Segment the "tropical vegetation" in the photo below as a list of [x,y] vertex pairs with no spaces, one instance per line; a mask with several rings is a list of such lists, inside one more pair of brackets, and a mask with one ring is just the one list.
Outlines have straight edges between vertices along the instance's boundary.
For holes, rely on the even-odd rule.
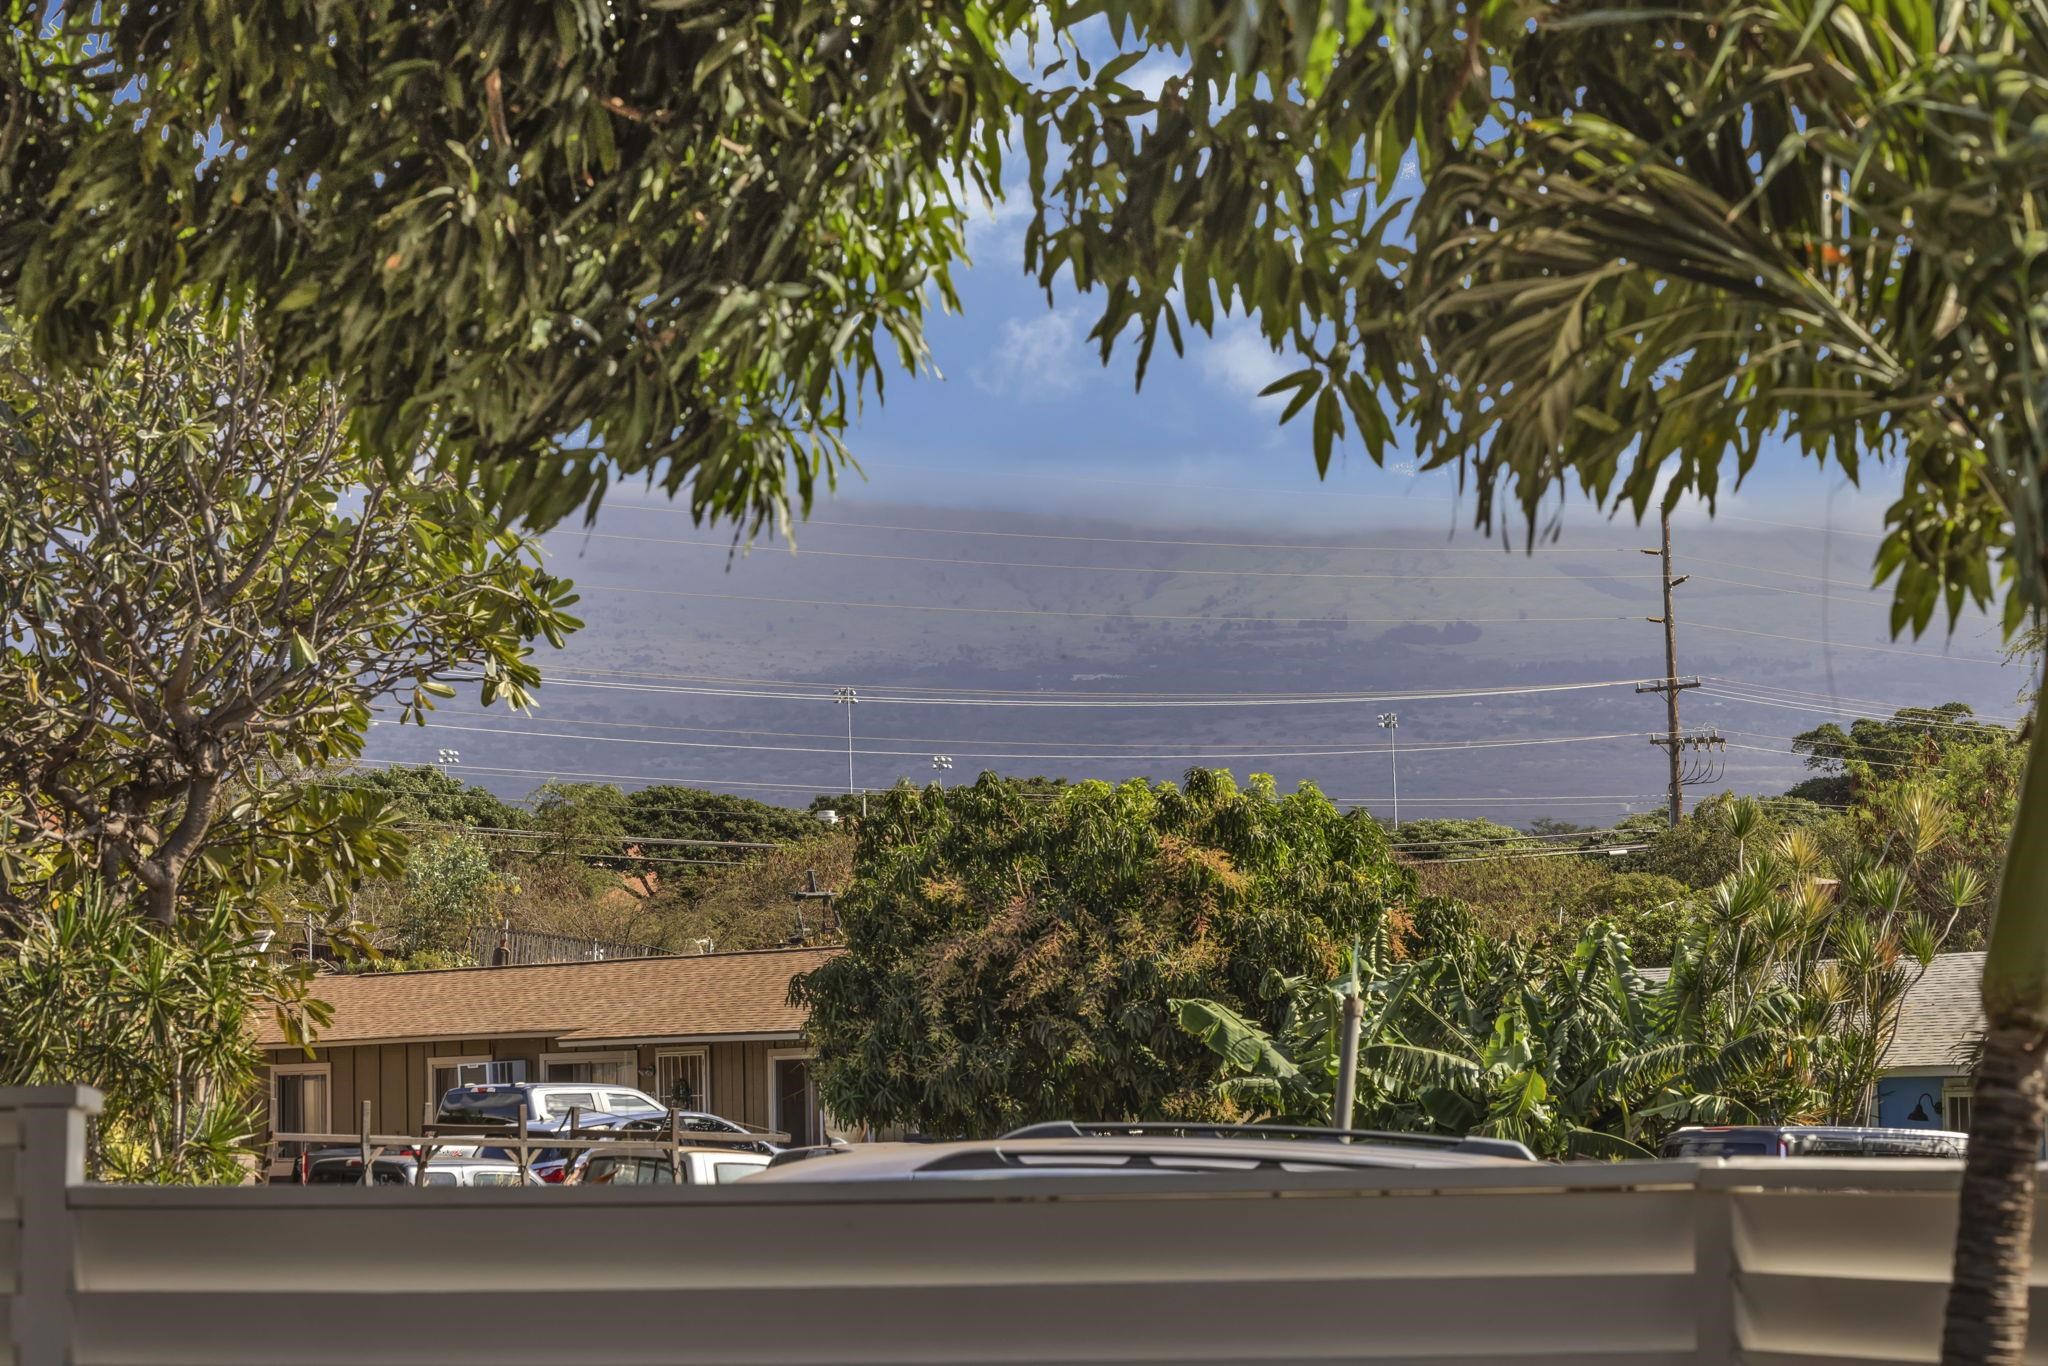
[[[1936,842],[1910,834],[1842,878],[1825,878],[1819,847],[1806,830],[1792,829],[1767,842],[1746,837],[1740,866],[1702,898],[1697,915],[1675,928],[1665,971],[1647,974],[1635,962],[1628,935],[1599,919],[1574,938],[1530,945],[1491,930],[1472,911],[1444,901],[1425,902],[1404,926],[1388,922],[1359,958],[1355,983],[1312,976],[1288,982],[1286,1013],[1277,1029],[1247,1018],[1227,1001],[1186,997],[1172,1003],[1182,1027],[1205,1043],[1223,1064],[1217,1094],[1244,1117],[1512,1138],[1544,1156],[1642,1156],[1681,1123],[1870,1123],[1869,1096],[1905,996],[1983,889],[1965,876],[1946,879],[1953,898],[1945,916],[1927,916],[1910,904],[1913,876]],[[1365,1004],[1356,1110],[1334,1115],[1340,1003],[1355,988]],[[1740,803],[1728,823],[1744,824]]]
[[1050,801],[1031,801],[1020,785],[988,774],[968,788],[893,791],[873,799],[858,832],[852,879],[838,905],[846,953],[797,980],[792,994],[808,1007],[821,1099],[843,1121],[947,1135],[986,1134],[1047,1117],[1203,1117],[1218,1114],[1213,1064],[1200,1044],[1177,1028],[1170,1002],[1183,996],[1215,999],[1272,1028],[1286,1011],[1285,979],[1332,975],[1343,945],[1378,932],[1406,890],[1377,824],[1344,814],[1311,786],[1283,795],[1263,776],[1241,790],[1224,773],[1195,769],[1182,785],[1076,783]]

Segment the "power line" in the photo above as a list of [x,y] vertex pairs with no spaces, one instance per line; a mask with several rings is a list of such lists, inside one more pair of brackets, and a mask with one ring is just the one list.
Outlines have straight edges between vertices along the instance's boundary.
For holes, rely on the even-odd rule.
[[[1363,694],[1344,693],[1332,690],[1264,691],[1171,692],[1162,690],[1046,689],[1026,690],[1021,694],[1030,698],[1133,699],[1183,701],[1265,699],[1322,701],[1407,700],[1499,695],[1505,693],[1564,691],[1634,684],[1635,678],[1575,683],[1510,685]],[[829,691],[841,685],[807,680],[792,680],[744,676],[619,669],[576,665],[567,667],[571,673],[692,682],[736,683]],[[863,682],[857,686],[871,691],[979,697],[1005,697],[1019,694],[1016,689],[982,689],[953,686]],[[815,700],[825,694],[815,691],[801,695]]]
[[[409,727],[483,734],[672,748],[733,750],[766,753],[839,754],[847,752],[868,757],[927,759],[933,741],[916,750],[884,750],[814,746],[751,745],[723,742],[613,736],[432,721]],[[977,758],[1069,762],[1190,762],[1224,759],[1306,758],[1355,757],[1383,752],[1377,747],[1276,750],[1245,750],[1207,754],[1190,754],[1183,751],[1132,754],[1007,752],[955,748],[955,753]],[[1619,732],[1594,735],[1483,740],[1413,746],[1410,751],[1428,753],[1638,739],[1640,732]],[[375,726],[397,726],[405,723],[378,721]]]
[[[1341,694],[1247,694],[1045,693],[1022,696],[985,695],[965,696],[940,695],[936,688],[927,696],[869,694],[863,684],[862,702],[914,706],[971,706],[1025,708],[1154,709],[1201,707],[1252,707],[1350,705],[1399,701],[1461,700],[1505,696],[1527,696],[1634,686],[1639,680],[1632,678],[1573,683],[1518,685],[1485,688],[1433,689]],[[557,674],[545,686],[640,692],[662,695],[691,695],[827,702],[832,700],[830,692],[776,691],[570,678]],[[687,679],[694,676],[581,668],[576,673],[622,674],[630,677]],[[449,681],[479,681],[482,676],[449,674]],[[824,688],[827,684],[788,684],[792,688]]]
[[1143,613],[1126,610],[1108,611],[846,601],[601,584],[578,584],[579,592],[611,592],[704,600],[832,608],[839,610],[905,611],[944,614],[1033,616],[1093,620],[1211,622],[1279,626],[1298,625],[1511,625],[1603,623],[1632,620],[1626,616],[1499,617],[1311,617],[1256,616],[1243,614]]
[[[1756,694],[1751,700],[1790,707],[1803,702],[1811,710],[1834,711],[1889,723],[1901,712],[1933,712],[1935,708],[1909,703],[1902,703],[1793,688],[1782,685],[1761,684],[1725,676],[1705,675],[1708,687]],[[1912,718],[1911,724],[1974,729],[1982,726],[2012,728],[2020,724],[2023,718],[1973,711],[1967,720],[1936,719],[1931,716]]]
[[[632,775],[612,773],[537,769],[464,763],[464,771],[500,776],[526,776],[544,779],[569,779],[650,785],[687,785],[708,788],[732,787],[794,791],[825,795],[816,783],[793,783],[700,778],[678,775]],[[1571,794],[1551,796],[1527,794],[1412,798],[1422,805],[1496,805],[1542,803],[1559,804],[1651,800],[1659,794]],[[1360,807],[1386,800],[1380,797],[1328,798],[1339,807]],[[356,764],[390,767],[418,767],[415,762],[398,760],[358,759]]]
[[[953,566],[1015,568],[1111,574],[1140,574],[1246,578],[1283,578],[1352,581],[1385,581],[1528,582],[1528,574],[1464,575],[1460,574],[1229,569],[1077,564],[1060,562],[1003,561],[879,552],[860,552],[790,547],[787,553],[791,559],[814,557],[936,564]],[[579,539],[625,541],[723,550],[729,553],[733,548],[729,542],[585,532]],[[1657,576],[1644,574],[1561,575],[1555,583],[1653,580]]]
[[1746,636],[1825,646],[1825,647],[1914,656],[1950,662],[1980,663],[2003,667],[2005,660],[1996,658],[1960,655],[1892,646],[1864,645],[1697,622],[1688,623],[1699,629]]

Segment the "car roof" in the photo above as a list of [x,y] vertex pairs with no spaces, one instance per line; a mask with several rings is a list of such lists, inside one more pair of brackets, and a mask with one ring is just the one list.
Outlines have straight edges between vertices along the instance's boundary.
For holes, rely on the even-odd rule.
[[1782,1135],[1833,1138],[1846,1140],[1914,1138],[1967,1140],[1968,1133],[1911,1126],[1903,1127],[1792,1125],[1742,1125],[1738,1126],[1683,1126],[1671,1132],[1666,1141],[1684,1136],[1707,1135]]
[[[648,1156],[667,1157],[666,1143],[639,1143],[621,1140],[607,1143],[601,1148],[586,1149],[587,1155]],[[686,1146],[678,1148],[679,1155],[703,1154],[728,1159],[736,1158],[740,1160],[764,1164],[769,1160],[768,1155],[748,1151],[744,1149],[721,1146]]]
[[1236,1170],[1247,1166],[1290,1169],[1421,1169],[1522,1164],[1528,1159],[1493,1154],[1456,1151],[1448,1147],[1411,1147],[1395,1143],[1294,1141],[1257,1138],[1085,1135],[1071,1138],[1013,1138],[947,1143],[873,1143],[816,1153],[813,1160],[784,1161],[749,1179],[812,1182],[872,1181],[984,1174],[1069,1174],[1080,1170],[1132,1174],[1147,1170],[1179,1173],[1198,1172],[1211,1161]]

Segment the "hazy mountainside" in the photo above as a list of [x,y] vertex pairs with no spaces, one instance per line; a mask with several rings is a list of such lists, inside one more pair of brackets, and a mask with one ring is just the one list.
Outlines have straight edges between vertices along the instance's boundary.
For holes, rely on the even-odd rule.
[[[1380,711],[1398,711],[1402,816],[1487,813],[1516,823],[1545,813],[1596,822],[1658,803],[1663,757],[1644,738],[1664,723],[1661,701],[1629,687],[1331,705],[1144,707],[1142,694],[1284,694],[1511,688],[1649,678],[1663,673],[1657,561],[1639,552],[1655,531],[1595,522],[1530,555],[1405,527],[1320,536],[853,501],[829,504],[798,531],[799,552],[762,545],[746,554],[668,505],[629,495],[609,504],[594,528],[549,536],[554,567],[578,580],[587,628],[541,662],[552,681],[532,717],[446,707],[440,726],[377,729],[370,757],[418,762],[455,748],[465,777],[512,795],[553,774],[698,783],[802,805],[812,793],[847,789],[846,716],[830,689],[855,686],[853,787],[932,779],[934,754],[951,755],[950,783],[980,771],[1173,779],[1195,762],[1317,783],[1334,797],[1386,806],[1392,778]],[[1947,639],[1891,640],[1886,595],[1867,589],[1874,538],[1730,521],[1676,530],[1680,671],[1709,681],[1683,698],[1686,726],[1716,726],[1730,742],[1719,787],[1778,792],[1805,774],[1787,741],[1845,706],[1864,713],[1958,698],[1996,716],[2011,714],[2020,671],[2001,667],[1995,629],[1975,617]]]

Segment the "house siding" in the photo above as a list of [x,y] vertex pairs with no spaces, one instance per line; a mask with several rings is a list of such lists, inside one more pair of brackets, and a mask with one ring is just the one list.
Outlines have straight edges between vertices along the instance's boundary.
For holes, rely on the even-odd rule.
[[[417,1133],[428,1105],[440,1099],[429,1095],[429,1061],[436,1057],[485,1056],[497,1061],[524,1060],[529,1080],[539,1081],[543,1053],[616,1052],[616,1047],[593,1049],[545,1037],[485,1040],[455,1038],[388,1044],[318,1046],[310,1059],[297,1049],[268,1049],[268,1061],[279,1066],[311,1061],[330,1065],[330,1123],[335,1133],[353,1133],[361,1123],[363,1102],[370,1103],[370,1127],[378,1133]],[[711,1110],[743,1124],[766,1127],[769,1121],[767,1056],[770,1049],[794,1047],[796,1040],[785,1038],[771,1041],[722,1041],[706,1044],[711,1075]],[[665,1049],[694,1046],[686,1043],[638,1044],[636,1088],[652,1093],[656,1054]]]

